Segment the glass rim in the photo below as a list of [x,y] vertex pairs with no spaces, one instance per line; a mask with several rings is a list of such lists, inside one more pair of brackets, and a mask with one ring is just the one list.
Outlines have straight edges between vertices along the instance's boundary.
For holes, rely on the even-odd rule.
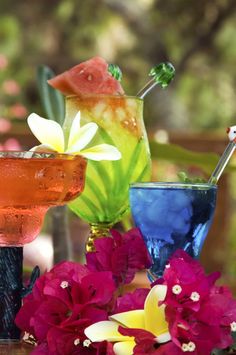
[[217,189],[217,185],[214,185],[207,182],[205,183],[196,183],[172,182],[135,182],[130,184],[130,188],[161,188],[159,189],[166,188],[176,188],[180,189],[189,188],[194,188],[199,189],[197,188],[205,189],[203,188],[208,189],[210,188]]
[[47,152],[39,151],[41,152],[34,151],[30,151],[24,150],[20,151],[14,150],[10,151],[1,151],[0,149],[0,159],[6,158],[10,158],[15,159],[13,158],[25,159],[29,159],[33,158],[38,159],[48,159],[59,158],[71,160],[79,157],[82,159],[87,160],[81,155],[76,155],[63,153],[53,152]]
[[68,95],[67,94],[66,99],[79,98],[82,100],[87,98],[100,97],[109,98],[120,99],[125,98],[130,99],[134,99],[142,102],[145,101],[141,98],[137,96],[133,95],[127,95],[109,94],[105,94],[93,93],[91,94],[87,94],[79,95],[74,94]]

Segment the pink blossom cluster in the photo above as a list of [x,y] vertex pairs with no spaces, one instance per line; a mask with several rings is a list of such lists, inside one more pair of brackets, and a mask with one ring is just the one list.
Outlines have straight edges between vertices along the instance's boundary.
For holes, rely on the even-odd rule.
[[[151,285],[152,287],[158,284],[167,285],[167,290],[166,297],[159,305],[165,304],[165,315],[168,323],[171,340],[163,344],[158,343],[155,335],[144,329],[137,329],[127,328],[120,326],[118,331],[123,335],[135,338],[136,345],[133,350],[133,354],[140,355],[150,354],[161,355],[195,355],[210,355],[214,349],[225,349],[232,345],[233,341],[231,332],[236,332],[236,301],[234,300],[230,291],[227,287],[217,286],[214,284],[219,277],[219,273],[214,273],[207,276],[199,262],[193,259],[182,250],[178,250],[171,259],[165,270],[163,277]],[[138,289],[132,294],[127,294],[119,300],[121,306],[117,311],[124,312],[133,309],[142,309],[146,296],[146,289]],[[137,305],[137,294],[139,302]]]
[[107,353],[103,351],[108,345],[104,343],[98,343],[91,346],[91,342],[85,337],[84,332],[85,327],[95,322],[107,319],[109,310],[113,308],[114,299],[115,285],[110,272],[90,272],[85,266],[72,262],[62,262],[46,273],[38,279],[33,289],[32,293],[25,298],[24,304],[16,318],[16,324],[22,329],[33,336],[37,341],[38,345],[35,349],[32,354],[36,355],[51,354],[49,355],[89,354],[96,354]]
[[78,263],[65,261],[55,266],[51,271],[47,272],[37,280],[31,294],[25,297],[23,305],[16,318],[16,323],[19,328],[33,336],[37,343],[32,355],[39,355],[105,354],[113,354],[112,344],[106,342],[98,343],[92,343],[84,334],[84,329],[95,322],[108,319],[109,314],[119,311],[124,311],[132,306],[142,308],[144,300],[149,290],[137,291],[131,299],[131,303],[128,295],[123,298],[118,296],[121,285],[132,281],[136,271],[141,270],[146,266],[150,266],[150,260],[140,234],[136,228],[123,235],[117,232],[113,231],[114,238],[101,238],[96,242],[97,252],[87,254],[87,265],[82,265]]
[[[24,299],[24,303],[16,319],[16,324],[24,331],[31,334],[37,344],[32,355],[73,355],[81,354],[114,355],[113,344],[105,341],[92,343],[84,334],[84,329],[92,324],[103,320],[107,320],[110,315],[144,308],[144,302],[151,288],[140,288],[131,293],[120,294],[123,285],[131,282],[137,271],[150,266],[150,260],[138,229],[134,229],[122,235],[116,231],[111,231],[113,238],[102,238],[95,241],[96,251],[86,254],[87,265],[71,262],[63,262],[57,265],[38,279],[31,294]],[[149,354],[164,355],[180,355],[184,353],[191,355],[210,355],[214,348],[225,349],[233,343],[231,332],[236,330],[236,302],[228,288],[214,285],[220,273],[206,275],[200,263],[189,256],[183,251],[179,249],[172,257],[167,265],[162,278],[158,279],[151,287],[159,284],[166,285],[167,292],[165,298],[157,306],[165,305],[165,315],[169,330],[171,340],[165,343],[158,343],[155,335],[144,329],[136,329],[119,326],[118,330],[123,335],[131,337],[135,340],[134,354],[139,355]]]
[[9,67],[9,61],[6,55],[0,52],[0,72],[4,72],[4,76],[7,79],[3,79],[0,83],[0,88],[2,93],[5,94],[4,103],[0,101],[1,111],[2,117],[0,117],[0,133],[4,133],[9,132],[12,126],[9,119],[24,119],[28,112],[24,104],[20,102],[21,97],[18,95],[22,94],[21,88],[18,82],[14,79],[9,77],[9,70],[7,70]]
[[112,273],[117,287],[125,284],[129,284],[133,279],[137,271],[151,267],[151,259],[147,251],[140,233],[138,229],[134,228],[122,236],[117,230],[111,230],[112,238],[100,238],[95,241],[95,248],[96,252],[91,252],[86,254],[87,265],[90,270],[95,271],[111,271]]
[[230,291],[227,287],[216,286],[214,282],[219,278],[220,274],[216,272],[209,275],[205,274],[204,270],[198,261],[193,259],[182,250],[178,250],[173,256],[170,261],[166,266],[163,278],[159,280],[154,284],[163,284],[167,285],[167,293],[164,301],[166,318],[169,325],[169,331],[173,342],[167,345],[171,354],[185,354],[209,355],[214,348],[224,349],[232,345],[232,339],[231,332],[236,330],[236,300],[234,300]]
[[0,151],[20,151],[22,149],[20,144],[18,140],[14,138],[8,138],[4,143],[0,143]]

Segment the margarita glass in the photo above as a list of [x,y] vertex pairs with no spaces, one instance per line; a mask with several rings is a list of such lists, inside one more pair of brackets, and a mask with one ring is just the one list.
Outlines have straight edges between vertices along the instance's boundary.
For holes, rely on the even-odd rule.
[[32,241],[39,233],[43,220],[45,214],[49,207],[64,204],[76,197],[83,190],[86,164],[86,160],[80,156],[72,156],[59,154],[45,153],[19,152],[0,152],[0,246],[19,246]]
[[128,196],[129,184],[136,181],[149,181],[151,172],[151,163],[148,142],[143,121],[143,100],[136,97],[113,95],[95,95],[71,96],[66,97],[66,116],[64,126],[65,135],[69,132],[73,119],[79,110],[80,111],[82,125],[91,122],[95,122],[99,127],[98,133],[92,143],[97,144],[106,143],[116,146],[121,153],[122,159],[115,161],[89,161],[86,176],[86,186],[81,196],[69,204],[70,209],[77,215],[92,225],[87,247],[87,251],[93,250],[93,242],[96,238],[108,235],[109,230],[113,224],[121,220],[124,215],[129,209],[129,201]]
[[85,179],[85,174],[87,162],[83,157],[65,154],[29,152],[0,152],[0,340],[6,339],[19,340],[20,333],[14,324],[14,318],[20,307],[23,293],[25,293],[22,283],[22,277],[23,245],[32,241],[39,233],[43,220],[45,214],[49,207],[66,204],[81,193],[84,187]]
[[144,240],[153,262],[149,275],[153,278],[162,276],[165,267],[171,255],[178,249],[183,249],[191,256],[195,258],[199,257],[204,241],[212,222],[216,201],[217,186],[206,183],[199,184],[183,183],[166,183],[137,183],[132,185],[130,189],[130,199],[131,209],[135,224],[140,230],[143,236]]

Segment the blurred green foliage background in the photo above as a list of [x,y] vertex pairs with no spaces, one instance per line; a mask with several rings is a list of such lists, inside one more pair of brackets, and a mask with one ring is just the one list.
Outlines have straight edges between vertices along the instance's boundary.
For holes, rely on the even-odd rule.
[[[179,141],[184,143],[189,134],[195,139],[196,150],[221,153],[227,141],[225,137],[225,127],[235,124],[236,111],[235,98],[236,76],[236,0],[180,0],[176,1],[166,0],[14,0],[1,0],[0,5],[0,133],[3,141],[6,130],[6,119],[11,122],[11,128],[24,129],[27,112],[35,111],[40,114],[44,115],[40,101],[36,81],[37,67],[43,64],[49,66],[58,74],[78,63],[96,55],[103,56],[109,63],[117,63],[123,71],[123,86],[127,94],[134,96],[148,79],[148,72],[153,65],[163,61],[170,61],[176,68],[176,78],[167,90],[154,90],[145,100],[145,122],[151,138],[156,130],[165,130],[170,134],[179,134]],[[218,236],[218,240],[226,240],[225,244],[218,244],[215,257],[232,282],[236,271],[235,258],[236,243],[234,237],[236,226],[233,210],[235,200],[231,198],[228,202],[230,220],[221,216],[224,225],[228,223],[232,228],[227,230],[227,235]],[[234,187],[235,173],[232,173],[229,180],[224,180],[226,198],[236,195]],[[158,170],[164,174],[168,170],[165,165]],[[205,143],[197,143],[198,138],[205,136]],[[216,141],[221,142],[220,148],[214,146]],[[173,174],[173,166],[168,171]],[[209,248],[207,256],[211,253]]]
[[234,0],[180,0],[176,1],[166,0],[49,0],[25,0],[21,1],[9,0],[0,2],[0,53],[6,56],[9,63],[8,69],[1,72],[1,81],[10,76],[19,82],[24,90],[24,102],[30,110],[38,107],[38,96],[35,83],[35,73],[38,65],[46,64],[58,73],[97,54],[102,56],[110,62],[118,63],[124,74],[123,84],[128,94],[134,95],[146,81],[149,70],[156,63],[167,60],[171,61],[176,68],[177,74],[174,82],[168,92],[154,93],[146,100],[146,121],[153,126],[189,130],[216,129],[233,124],[236,111],[234,91],[236,76],[235,64],[236,60],[236,38],[235,34],[236,4]]

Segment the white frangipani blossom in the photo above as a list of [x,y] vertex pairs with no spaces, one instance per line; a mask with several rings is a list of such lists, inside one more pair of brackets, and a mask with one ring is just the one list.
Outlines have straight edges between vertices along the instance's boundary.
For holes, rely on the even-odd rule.
[[[88,326],[84,331],[85,335],[93,342],[98,342],[105,341],[114,342],[113,350],[116,355],[133,355],[133,350],[136,344],[134,337],[123,335],[119,332],[119,326],[127,328],[134,328],[143,329],[153,334],[155,342],[160,344],[170,341],[171,337],[168,328],[168,324],[165,318],[165,305],[158,305],[159,301],[163,301],[166,297],[167,287],[166,285],[155,285],[150,291],[145,300],[144,309],[133,310],[111,315],[108,321],[101,321]],[[192,351],[190,345],[192,344],[186,344],[188,351]]]
[[62,127],[55,121],[43,118],[35,113],[30,114],[27,120],[29,126],[32,132],[41,143],[42,144],[31,149],[33,150],[42,151],[54,151],[60,153],[67,154],[80,155],[88,159],[100,161],[101,160],[118,160],[121,158],[121,154],[117,148],[108,144],[101,144],[85,149],[84,149],[91,141],[94,137],[98,129],[98,125],[94,122],[88,123],[81,127],[80,122],[80,112],[78,112],[73,120],[69,134],[68,143],[67,145]]

